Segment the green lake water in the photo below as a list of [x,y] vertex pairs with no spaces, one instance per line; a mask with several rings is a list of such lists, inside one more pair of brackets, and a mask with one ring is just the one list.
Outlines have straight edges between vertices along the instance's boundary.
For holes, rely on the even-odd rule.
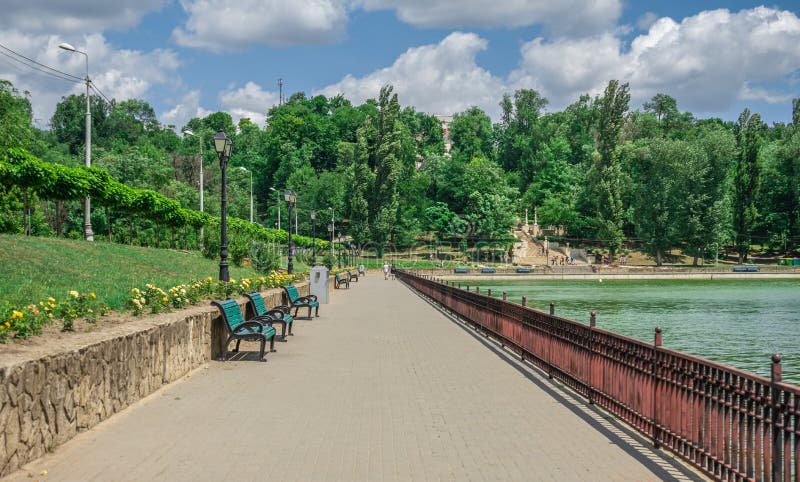
[[527,296],[529,306],[548,312],[550,302],[554,302],[557,315],[588,323],[590,311],[597,311],[597,326],[652,343],[655,326],[662,326],[664,346],[767,376],[770,371],[770,357],[772,353],[782,353],[784,381],[800,385],[800,280],[763,280],[636,280],[552,281],[480,283],[482,293],[490,287],[496,297],[505,291],[511,301],[520,302],[522,295]]

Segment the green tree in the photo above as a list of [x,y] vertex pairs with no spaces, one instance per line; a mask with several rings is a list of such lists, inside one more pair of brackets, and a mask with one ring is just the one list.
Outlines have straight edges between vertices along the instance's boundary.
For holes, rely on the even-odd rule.
[[456,113],[450,125],[450,135],[452,143],[452,149],[451,154],[454,160],[466,163],[477,157],[493,157],[493,131],[491,121],[488,115],[478,107],[472,107],[462,113]]
[[0,79],[0,154],[11,147],[17,147],[28,148],[35,138],[32,126],[32,110],[27,91],[21,94],[10,82]]
[[758,188],[758,156],[761,143],[761,132],[764,128],[759,114],[751,114],[750,109],[745,109],[740,115],[734,130],[738,152],[734,176],[734,196],[733,227],[735,235],[735,242],[740,264],[746,261],[751,241],[751,232],[757,220],[758,215],[755,204]]
[[623,180],[622,171],[615,152],[619,143],[625,113],[628,109],[630,98],[629,87],[627,83],[620,85],[618,80],[611,80],[605,90],[603,97],[600,101],[598,127],[597,153],[587,176],[594,208],[597,235],[608,243],[612,259],[622,244],[624,207],[622,202]]

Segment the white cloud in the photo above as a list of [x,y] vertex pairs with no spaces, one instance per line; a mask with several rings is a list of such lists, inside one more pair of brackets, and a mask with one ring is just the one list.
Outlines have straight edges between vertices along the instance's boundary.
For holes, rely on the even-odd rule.
[[397,58],[392,65],[360,78],[349,75],[337,83],[324,88],[317,92],[329,96],[341,94],[357,104],[369,98],[376,98],[382,86],[392,83],[403,105],[411,105],[421,111],[444,114],[462,111],[474,105],[479,106],[491,115],[499,111],[498,103],[503,89],[503,81],[478,65],[474,56],[487,48],[488,42],[475,34],[454,32],[437,44],[411,48]]
[[724,9],[703,12],[676,22],[668,18],[657,19],[646,33],[636,37],[627,50],[620,39],[608,33],[585,39],[560,39],[549,41],[538,38],[523,46],[520,67],[509,76],[513,87],[535,87],[550,99],[553,108],[562,108],[584,92],[599,93],[611,78],[630,82],[634,106],[660,92],[666,93],[678,99],[682,108],[698,112],[719,112],[730,108],[736,101],[756,98],[769,101],[783,99],[783,94],[768,91],[758,83],[783,83],[800,68],[800,19],[792,12],[760,7],[733,13]]
[[221,108],[232,116],[234,123],[238,123],[239,119],[244,118],[248,118],[255,124],[263,128],[266,123],[266,115],[269,109],[279,103],[279,93],[274,91],[265,91],[259,85],[252,82],[247,82],[244,87],[234,90],[223,92],[220,96],[220,104]]
[[[120,100],[146,97],[153,86],[176,83],[179,61],[174,51],[157,49],[149,52],[113,48],[100,33],[81,37],[74,36],[58,37],[51,35],[32,35],[14,30],[0,31],[0,36],[7,47],[39,62],[69,74],[84,78],[86,69],[84,56],[58,49],[58,43],[68,41],[80,50],[89,52],[89,72],[94,85],[108,97]],[[72,83],[57,79],[14,62],[4,55],[0,60],[0,77],[10,80],[18,89],[30,91],[34,116],[38,125],[43,126],[47,124],[62,96],[86,92],[83,82]]]
[[175,104],[174,108],[161,114],[160,119],[163,125],[173,125],[176,131],[184,127],[189,120],[195,117],[202,118],[214,112],[203,108],[200,104],[200,90],[192,90],[184,95],[182,99]]
[[328,43],[340,38],[347,20],[346,11],[342,0],[181,0],[182,7],[190,15],[185,25],[173,30],[173,38],[179,45],[206,49],[217,52],[235,50],[254,44],[277,46]]
[[81,33],[85,32],[126,29],[135,26],[146,13],[159,10],[166,0],[76,0],[64,1],[42,0],[15,1],[12,8],[4,7],[0,20],[0,29],[11,28],[26,32],[49,33],[53,32],[68,33]]
[[512,28],[533,25],[544,25],[550,30],[560,34],[589,35],[605,31],[613,27],[622,12],[622,0],[491,0],[355,0],[353,4],[361,6],[367,10],[395,9],[399,18],[403,21],[419,27],[459,28],[464,27],[495,27]]

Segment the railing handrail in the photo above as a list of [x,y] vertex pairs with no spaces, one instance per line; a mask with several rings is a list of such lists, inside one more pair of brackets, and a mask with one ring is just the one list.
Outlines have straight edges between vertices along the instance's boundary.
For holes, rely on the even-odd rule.
[[662,346],[660,328],[656,328],[654,343],[649,343],[588,324],[470,291],[424,276],[401,270],[398,274],[405,283],[448,309],[470,323],[480,327],[519,352],[521,356],[597,404],[651,438],[656,447],[664,447],[692,464],[709,476],[721,480],[800,481],[800,387],[782,381],[781,355],[773,355],[770,378]]

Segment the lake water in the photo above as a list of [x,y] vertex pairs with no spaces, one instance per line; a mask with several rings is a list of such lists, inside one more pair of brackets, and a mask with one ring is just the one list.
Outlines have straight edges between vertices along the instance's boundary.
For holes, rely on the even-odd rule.
[[[655,326],[662,326],[664,346],[767,376],[770,372],[770,357],[772,353],[782,353],[784,381],[800,385],[800,280],[607,280],[599,281],[549,281],[480,283],[482,293],[490,287],[496,297],[506,290],[510,301],[519,302],[522,296],[527,296],[529,306],[548,312],[550,302],[554,302],[557,315],[588,323],[590,312],[597,311],[597,326],[652,343]],[[471,281],[472,286],[479,283]]]

